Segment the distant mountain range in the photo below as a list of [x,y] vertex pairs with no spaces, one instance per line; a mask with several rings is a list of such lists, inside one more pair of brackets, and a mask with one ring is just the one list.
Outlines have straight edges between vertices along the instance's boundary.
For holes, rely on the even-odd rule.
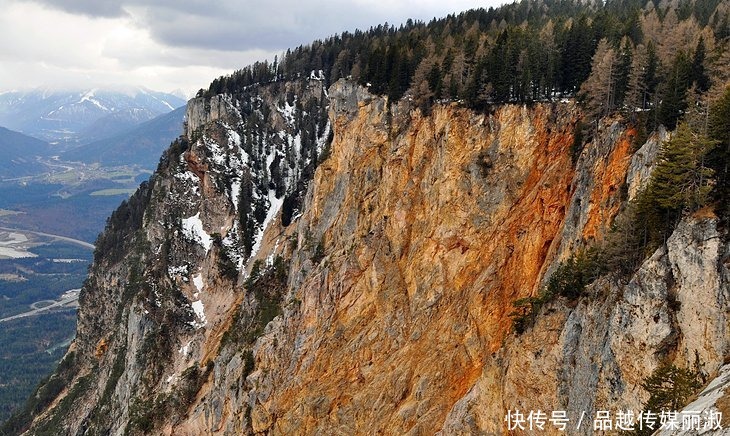
[[129,165],[137,165],[149,169],[154,169],[162,153],[174,139],[182,134],[182,126],[185,115],[185,107],[181,107],[175,110],[145,122],[137,126],[108,138],[102,139],[73,149],[62,154],[62,159],[87,163],[100,163],[104,166]]
[[0,153],[2,153],[2,159],[0,159],[0,178],[5,178],[20,177],[38,173],[45,169],[45,165],[38,162],[37,158],[48,155],[50,151],[49,145],[42,141],[8,129],[0,127]]
[[56,145],[50,145],[46,142],[0,126],[0,152],[3,157],[0,161],[0,179],[9,179],[37,175],[47,172],[49,168],[43,161],[54,161],[60,164],[65,161],[82,162],[86,164],[98,163],[105,167],[114,166],[135,166],[148,170],[154,170],[162,153],[176,137],[182,134],[182,128],[185,115],[185,106],[156,117],[120,132],[121,128],[112,124],[107,131],[119,133],[93,142],[75,147],[65,152]]
[[129,130],[133,127],[185,105],[186,101],[176,95],[153,91],[143,88],[133,88],[122,90],[95,89],[76,91],[60,91],[45,89],[38,89],[27,91],[8,91],[0,94],[0,125],[47,142],[61,151],[110,137]]

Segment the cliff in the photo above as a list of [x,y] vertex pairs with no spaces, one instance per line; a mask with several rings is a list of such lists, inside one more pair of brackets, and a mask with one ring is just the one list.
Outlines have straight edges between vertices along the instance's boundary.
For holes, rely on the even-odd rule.
[[[685,217],[669,239],[628,278],[609,274],[593,282],[575,302],[559,298],[543,307],[533,326],[520,335],[512,330],[514,301],[537,294],[561,261],[604,238],[615,217],[648,179],[664,132],[635,148],[635,132],[619,119],[605,119],[574,163],[570,158],[581,110],[572,102],[497,106],[481,114],[453,103],[437,105],[426,116],[405,98],[394,104],[342,79],[326,90],[318,79],[253,87],[240,94],[194,99],[189,103],[186,134],[166,152],[155,175],[111,219],[82,294],[77,337],[57,372],[36,394],[36,406],[27,418],[28,434],[142,434],[504,434],[507,410],[565,410],[572,421],[600,410],[641,409],[649,394],[641,385],[663,361],[690,368],[698,359],[708,380],[718,375],[728,353],[727,315],[730,246],[711,211]],[[593,434],[591,421],[568,434]]]

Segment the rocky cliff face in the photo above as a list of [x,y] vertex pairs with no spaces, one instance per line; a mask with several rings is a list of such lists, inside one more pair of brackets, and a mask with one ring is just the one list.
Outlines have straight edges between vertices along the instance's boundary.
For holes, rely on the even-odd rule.
[[[661,136],[633,152],[633,132],[617,120],[606,120],[574,164],[570,151],[580,111],[573,103],[498,106],[480,115],[453,104],[436,106],[428,116],[412,109],[407,99],[393,105],[358,86],[340,80],[326,92],[317,80],[253,88],[236,96],[224,95],[189,102],[186,135],[169,149],[153,179],[117,213],[101,241],[115,250],[100,251],[83,292],[77,339],[50,384],[58,385],[38,407],[29,434],[62,428],[64,434],[373,434],[504,434],[506,410],[566,410],[572,420],[599,410],[640,409],[647,396],[640,383],[665,359],[689,367],[699,357],[708,376],[715,376],[727,355],[728,245],[711,212],[685,218],[670,239],[629,278],[601,277],[578,302],[554,301],[542,310],[533,328],[518,336],[512,330],[513,301],[536,294],[561,259],[601,238],[627,200],[647,181]],[[570,434],[593,434],[590,422]]]

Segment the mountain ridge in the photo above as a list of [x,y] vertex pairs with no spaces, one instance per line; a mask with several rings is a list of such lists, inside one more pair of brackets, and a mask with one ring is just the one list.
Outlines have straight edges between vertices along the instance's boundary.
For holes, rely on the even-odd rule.
[[90,163],[99,163],[106,166],[125,165],[139,165],[145,168],[154,169],[158,158],[169,144],[183,132],[183,123],[186,110],[184,106],[141,123],[126,130],[96,141],[79,146],[62,154],[65,159]]
[[3,153],[3,161],[0,165],[0,172],[3,178],[7,178],[20,177],[38,173],[45,169],[45,165],[39,163],[36,159],[47,155],[51,149],[49,145],[45,142],[18,132],[13,131],[4,127],[0,127],[0,149]]
[[175,96],[139,88],[117,91],[93,88],[75,91],[64,91],[49,89],[36,89],[28,91],[11,91],[0,94],[0,124],[49,142],[56,142],[62,147],[68,147],[99,138],[99,131],[93,127],[95,123],[104,123],[108,126],[111,121],[116,118],[116,125],[121,124],[124,129],[172,110],[186,102]]

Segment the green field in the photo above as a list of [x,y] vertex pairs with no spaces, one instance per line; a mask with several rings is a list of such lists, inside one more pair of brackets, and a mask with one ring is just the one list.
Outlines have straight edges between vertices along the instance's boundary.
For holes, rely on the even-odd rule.
[[133,194],[136,190],[136,188],[109,188],[111,189],[106,189],[95,191],[88,195],[95,196],[106,196],[125,195],[129,195]]

